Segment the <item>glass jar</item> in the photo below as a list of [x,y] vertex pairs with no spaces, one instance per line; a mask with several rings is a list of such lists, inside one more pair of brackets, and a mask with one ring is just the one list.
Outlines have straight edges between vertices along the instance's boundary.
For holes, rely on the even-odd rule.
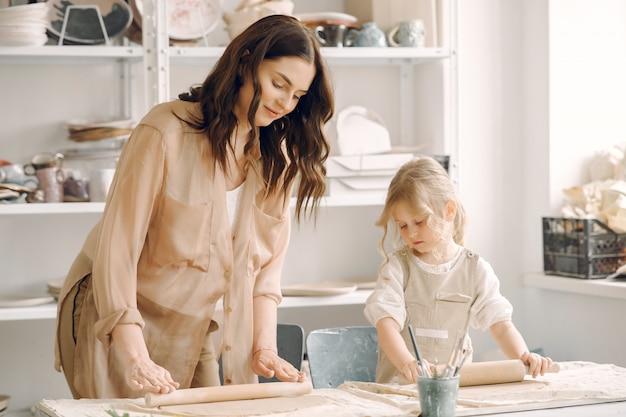
[[[64,202],[104,201],[114,173],[120,154],[120,149],[76,148],[64,149],[60,151],[65,157],[63,168],[65,173],[64,192]],[[91,185],[92,180],[95,182]]]

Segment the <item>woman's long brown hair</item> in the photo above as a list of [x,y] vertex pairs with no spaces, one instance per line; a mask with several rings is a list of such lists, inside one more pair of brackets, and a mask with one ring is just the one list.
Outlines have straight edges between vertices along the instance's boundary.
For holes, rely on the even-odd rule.
[[[254,127],[244,150],[247,159],[252,167],[256,167],[256,161],[250,152],[258,145],[261,151],[262,172],[258,173],[264,181],[267,193],[281,191],[286,199],[292,183],[298,179],[295,218],[300,220],[302,214],[313,213],[326,189],[324,164],[329,154],[329,146],[323,127],[334,114],[334,99],[328,71],[322,58],[319,46],[310,29],[293,17],[282,15],[272,15],[259,20],[230,42],[213,69],[201,86],[192,87],[189,92],[179,95],[179,99],[201,103],[203,119],[190,122],[196,128],[205,130],[215,156],[222,169],[226,169],[230,138],[237,125],[237,119],[234,112],[237,97],[245,76],[250,74],[254,87],[254,94],[248,113],[249,124],[253,127],[261,93],[257,77],[257,69],[262,61],[287,57],[299,57],[315,65],[315,75],[310,87],[292,112],[266,127]],[[277,189],[282,180],[282,188]]]

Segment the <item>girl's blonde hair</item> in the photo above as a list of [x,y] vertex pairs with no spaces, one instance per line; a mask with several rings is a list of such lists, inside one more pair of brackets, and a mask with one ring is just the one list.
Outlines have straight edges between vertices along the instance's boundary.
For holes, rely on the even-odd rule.
[[[424,218],[431,229],[443,239],[446,233],[451,233],[455,242],[460,245],[464,245],[464,232],[466,219],[464,208],[456,196],[455,187],[446,171],[439,162],[430,157],[421,156],[404,164],[395,175],[390,184],[382,213],[375,225],[383,227],[383,235],[379,244],[379,249],[388,261],[388,254],[385,248],[385,242],[387,238],[390,224],[394,222],[392,212],[397,202],[406,202],[414,209],[416,217]],[[449,201],[456,202],[456,211],[451,232],[445,229],[446,208]],[[400,241],[397,228],[393,228],[397,232],[393,235]]]

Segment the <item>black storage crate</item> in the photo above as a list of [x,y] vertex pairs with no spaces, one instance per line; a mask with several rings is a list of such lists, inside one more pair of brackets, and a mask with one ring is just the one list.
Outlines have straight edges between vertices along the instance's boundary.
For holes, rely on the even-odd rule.
[[626,263],[626,234],[620,234],[616,233],[603,223],[594,219],[580,219],[543,217],[543,226],[544,271],[546,274],[588,279],[604,278],[613,273],[621,266]]

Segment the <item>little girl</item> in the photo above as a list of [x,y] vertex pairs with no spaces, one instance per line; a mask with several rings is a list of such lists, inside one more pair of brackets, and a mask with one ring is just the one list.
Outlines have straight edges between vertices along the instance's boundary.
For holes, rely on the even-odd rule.
[[[439,163],[428,157],[420,157],[403,165],[390,183],[384,209],[376,224],[384,229],[379,247],[384,257],[378,276],[375,290],[367,300],[364,312],[366,317],[377,328],[380,351],[376,379],[380,383],[396,382],[401,383],[417,382],[418,366],[408,328],[410,324],[426,367],[436,364],[446,364],[455,348],[461,346],[467,356],[466,363],[471,361],[472,349],[467,326],[490,331],[501,350],[509,358],[522,360],[529,368],[529,372],[534,377],[545,372],[550,367],[552,360],[530,352],[523,338],[511,321],[512,305],[500,294],[498,278],[488,262],[463,246],[464,237],[465,213],[455,194],[454,186],[447,173]],[[389,253],[384,248],[389,226],[393,221],[403,243],[402,247]]]

